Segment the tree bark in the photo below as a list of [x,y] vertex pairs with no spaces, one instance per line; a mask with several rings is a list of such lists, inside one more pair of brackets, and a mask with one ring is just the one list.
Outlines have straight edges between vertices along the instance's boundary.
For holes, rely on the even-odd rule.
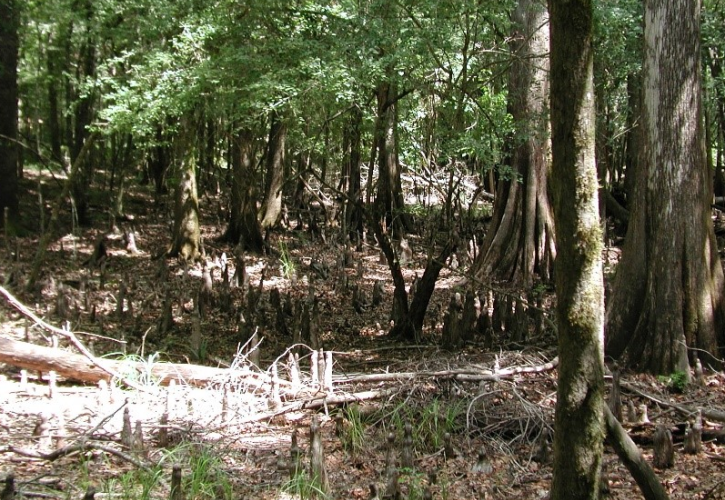
[[193,162],[189,161],[184,163],[182,167],[181,178],[175,192],[175,219],[173,235],[173,241],[169,256],[178,256],[185,260],[194,260],[200,256],[200,229],[198,199],[195,170]]
[[0,0],[0,136],[0,180],[0,218],[4,219],[3,212],[6,207],[9,212],[9,225],[16,225],[19,221],[18,192],[18,148],[16,143],[18,128],[18,98],[17,73],[19,42],[18,33],[20,4],[15,0]]
[[637,74],[628,76],[627,85],[628,106],[627,125],[626,154],[626,168],[624,182],[624,188],[626,199],[626,208],[631,209],[633,199],[635,195],[635,180],[638,172],[641,168],[642,144],[641,107],[642,102],[641,74]]
[[59,91],[59,87],[62,77],[61,63],[58,60],[58,54],[59,50],[52,45],[56,42],[49,36],[47,43],[47,51],[46,62],[48,93],[48,126],[50,138],[51,153],[54,161],[58,162],[62,162],[62,154],[61,150],[62,140],[62,134],[60,116]]
[[395,84],[390,81],[385,81],[378,84],[377,93],[377,111],[376,134],[378,173],[377,192],[375,204],[377,218],[385,222],[385,229],[400,238],[410,227],[405,214],[401,180],[401,171],[398,156],[397,129],[397,89]]
[[[101,380],[110,380],[110,374],[97,366],[84,356],[59,349],[40,346],[14,340],[0,336],[0,361],[21,368],[45,372],[52,370],[62,377],[77,381],[95,383]],[[183,383],[204,386],[231,376],[234,372],[229,369],[183,364],[130,362],[100,359],[97,362],[120,374],[128,373],[129,370],[152,377],[158,383],[167,384],[172,380]],[[266,377],[262,377],[259,384],[268,383]]]
[[549,0],[551,35],[551,56],[552,182],[558,254],[555,266],[559,363],[554,445],[554,467],[550,499],[593,500],[599,498],[604,434],[603,291],[602,258],[602,230],[599,217],[597,172],[595,161],[595,132],[592,33],[593,13],[592,0]]
[[260,223],[257,217],[255,185],[254,181],[253,134],[250,130],[243,129],[232,136],[231,158],[233,173],[231,199],[231,215],[229,224],[225,233],[225,239],[233,244],[241,243],[246,250],[259,253],[263,250],[264,242]]
[[[394,309],[400,312],[390,333],[393,337],[398,337],[408,341],[415,341],[420,340],[426,313],[439,275],[447,260],[455,249],[451,241],[448,241],[436,258],[430,257],[423,274],[413,294],[408,307],[409,298],[403,282],[402,292],[396,285],[394,300],[404,301],[406,307]],[[398,285],[402,280],[393,280]],[[396,271],[400,272],[399,265]]]
[[362,110],[356,105],[352,110],[344,131],[344,148],[342,190],[348,194],[345,203],[345,227],[351,240],[358,239],[362,241],[364,221],[363,205],[360,164],[361,160],[361,135],[360,128],[362,121]]
[[[93,35],[93,5],[91,1],[87,0],[79,5],[86,23],[86,31],[84,40],[80,50],[81,58],[79,62],[79,79],[94,77],[96,66],[96,42]],[[80,153],[89,134],[88,127],[91,123],[93,111],[93,92],[89,91],[88,95],[81,96],[76,105],[73,140],[71,146],[71,161],[74,162]],[[84,225],[88,223],[88,193],[92,178],[94,165],[93,161],[82,162],[82,167],[74,178],[71,190],[79,223]]]
[[166,184],[166,175],[170,162],[170,155],[171,157],[170,147],[167,142],[164,129],[161,124],[156,124],[153,142],[146,159],[146,166],[143,179],[140,183],[145,184],[152,181],[154,186],[154,192],[157,203],[160,195],[165,194],[168,190]]
[[544,6],[533,0],[519,0],[514,16],[514,33],[511,44],[514,57],[509,77],[508,109],[517,125],[517,132],[510,139],[511,154],[509,159],[511,170],[510,177],[498,184],[492,223],[482,245],[483,250],[475,264],[475,272],[479,279],[490,278],[511,281],[529,288],[536,272],[546,281],[550,277],[555,253],[554,240],[554,227],[547,189],[548,163],[548,67],[549,35],[548,16]]
[[620,459],[630,472],[640,488],[646,500],[666,500],[668,496],[652,468],[642,456],[640,451],[619,422],[605,404],[604,410],[607,429],[607,441],[614,449]]
[[267,171],[265,197],[263,204],[263,216],[261,222],[262,228],[267,229],[276,226],[280,219],[282,210],[282,193],[284,181],[284,160],[286,133],[286,126],[278,115],[275,112],[272,116],[267,152],[266,163]]
[[643,86],[644,98],[642,111],[644,154],[635,181],[635,195],[625,244],[607,314],[607,354],[634,369],[660,374],[668,374],[679,371],[689,374],[688,348],[706,364],[717,366],[725,336],[725,304],[723,298],[723,274],[710,215],[712,181],[707,168],[703,129],[700,66],[700,1],[667,0],[661,2],[647,1],[645,5],[645,57]]

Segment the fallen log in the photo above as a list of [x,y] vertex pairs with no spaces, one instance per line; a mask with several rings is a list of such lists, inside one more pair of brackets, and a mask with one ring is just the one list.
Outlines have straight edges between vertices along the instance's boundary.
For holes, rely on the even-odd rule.
[[[622,387],[628,391],[629,391],[647,399],[663,407],[675,409],[679,413],[689,418],[693,416],[697,413],[698,409],[690,406],[677,404],[663,400],[638,388],[632,384],[626,383],[622,383]],[[704,419],[720,422],[725,422],[725,412],[709,408],[699,408]]]
[[118,373],[131,380],[137,380],[142,376],[150,378],[152,383],[168,384],[171,380],[197,386],[204,386],[209,384],[239,380],[258,387],[268,382],[268,376],[263,373],[231,370],[227,368],[219,368],[186,364],[132,362],[127,360],[113,360],[96,358],[91,360],[84,356],[54,348],[40,346],[3,337],[0,337],[0,362],[30,370],[45,372],[54,371],[60,376],[70,380],[93,383],[103,380],[108,381],[112,378],[109,371]]
[[604,405],[604,413],[607,436],[607,441],[614,449],[620,459],[632,475],[646,500],[666,500],[669,498],[659,479],[654,471],[644,458],[639,450],[617,419],[614,416],[608,406]]
[[391,397],[397,392],[389,388],[388,390],[370,391],[365,391],[356,393],[342,394],[327,394],[289,403],[277,411],[259,413],[243,420],[242,423],[251,423],[269,419],[292,412],[324,408],[385,398]]
[[540,373],[552,370],[558,366],[558,356],[550,361],[537,366],[519,366],[494,370],[478,369],[445,370],[433,371],[403,372],[376,373],[370,374],[347,374],[335,377],[333,381],[338,384],[343,383],[372,383],[401,381],[430,378],[437,379],[451,379],[480,382],[485,381],[498,381],[512,378],[518,375],[532,373]]

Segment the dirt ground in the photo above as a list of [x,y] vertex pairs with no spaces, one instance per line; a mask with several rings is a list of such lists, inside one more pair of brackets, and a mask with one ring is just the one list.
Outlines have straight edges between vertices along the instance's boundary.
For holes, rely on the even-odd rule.
[[[342,250],[330,238],[325,242],[291,230],[275,235],[273,256],[246,256],[251,285],[263,290],[255,325],[262,340],[257,366],[240,347],[239,314],[213,306],[195,328],[192,302],[203,276],[202,263],[187,265],[169,259],[168,270],[174,295],[173,328],[159,335],[158,331],[165,290],[158,277],[161,253],[169,238],[164,209],[140,194],[126,202],[133,214],[138,253],[128,253],[120,239],[109,239],[103,273],[82,264],[93,252],[93,242],[108,228],[103,214],[97,214],[97,225],[63,235],[52,244],[37,291],[25,294],[21,287],[37,246],[37,236],[19,237],[0,251],[0,282],[36,313],[55,326],[67,324],[94,353],[146,364],[195,362],[228,369],[226,374],[202,387],[179,383],[167,387],[137,370],[126,372],[142,389],[129,389],[118,381],[97,385],[62,379],[51,389],[48,373],[26,372],[8,364],[0,367],[0,479],[12,471],[20,496],[59,499],[80,498],[91,484],[98,498],[169,498],[172,465],[181,465],[185,498],[278,499],[309,495],[309,428],[312,414],[319,418],[331,499],[369,498],[372,483],[382,495],[386,486],[387,436],[392,433],[392,455],[399,464],[407,448],[412,449],[414,467],[398,471],[402,498],[425,498],[426,489],[437,499],[547,499],[552,472],[548,443],[553,424],[556,387],[555,332],[549,329],[515,344],[502,332],[488,350],[478,338],[452,353],[439,348],[444,306],[460,284],[461,272],[446,268],[439,280],[421,342],[411,346],[386,338],[392,291],[388,269],[372,246],[355,253],[353,268],[337,269]],[[623,404],[647,405],[651,425],[625,423],[650,461],[652,427],[660,422],[674,429],[689,418],[670,405],[717,410],[725,408],[724,374],[706,371],[704,384],[676,392],[671,380],[623,373],[623,381],[641,393],[623,389]],[[311,349],[299,346],[300,381],[295,381],[287,359],[294,340],[279,333],[269,297],[274,288],[298,301],[314,292],[320,308],[316,326],[323,350],[332,353],[331,381],[312,378]],[[685,455],[677,438],[674,467],[657,472],[671,499],[725,498],[725,448],[716,439],[706,440],[700,454]],[[0,335],[68,351],[74,350],[4,302],[0,307]],[[608,446],[604,457],[605,497],[615,499],[642,498],[631,476]],[[217,240],[224,228],[213,214],[204,214],[204,240],[209,264],[233,250]],[[351,304],[353,282],[369,297],[377,280],[385,281],[386,298],[381,305],[357,310]],[[418,258],[404,269],[407,282],[421,275],[426,252],[413,240]],[[301,447],[303,473],[290,480],[292,435]],[[271,383],[251,383],[252,378],[271,381],[274,365],[279,375],[276,392]],[[125,285],[127,305],[118,311],[120,283]],[[704,420],[705,430],[720,430],[722,422]],[[405,423],[412,427],[412,445],[405,445]],[[217,269],[213,276],[215,295],[223,278]],[[193,346],[194,328],[201,332],[203,343]],[[231,291],[232,303],[240,302],[239,291]],[[126,409],[131,430],[123,430]]]

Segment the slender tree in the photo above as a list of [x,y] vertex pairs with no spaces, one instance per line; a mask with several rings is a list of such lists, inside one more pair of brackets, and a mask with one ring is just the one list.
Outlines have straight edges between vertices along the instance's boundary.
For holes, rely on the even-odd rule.
[[723,274],[710,215],[712,183],[706,160],[703,129],[700,57],[700,1],[680,0],[649,1],[645,2],[645,50],[642,111],[644,152],[641,167],[636,173],[633,205],[627,237],[607,313],[607,354],[636,369],[662,374],[678,371],[689,373],[688,347],[706,363],[716,363],[725,328],[725,303],[723,299]]
[[172,237],[173,241],[169,256],[178,256],[186,260],[196,259],[200,254],[201,248],[198,198],[195,169],[193,161],[186,160],[181,167],[181,178],[176,188],[175,197],[174,228]]
[[276,226],[280,219],[282,211],[282,193],[284,182],[284,162],[286,133],[287,129],[285,124],[275,111],[272,115],[266,160],[266,171],[265,196],[262,206],[263,215],[261,223],[263,228],[267,229]]
[[348,195],[344,203],[345,210],[344,214],[345,222],[345,227],[351,240],[361,242],[363,237],[364,221],[360,164],[361,164],[361,133],[360,129],[363,116],[361,108],[354,104],[343,131],[343,150],[342,173],[340,185],[340,189]]
[[592,28],[592,0],[549,0],[551,31],[551,62],[552,184],[558,253],[555,265],[559,365],[554,444],[554,469],[550,499],[593,500],[599,498],[604,431],[603,292],[602,257],[602,231],[599,218],[597,172],[595,162],[595,125],[593,79]]
[[[94,33],[96,29],[94,15],[94,4],[89,0],[85,0],[77,3],[76,7],[85,25],[85,30],[79,50],[78,59],[77,79],[93,78],[96,72],[97,42]],[[93,108],[94,100],[94,92],[75,90],[79,94],[73,107],[75,111],[73,118],[72,140],[69,144],[71,161],[75,162],[89,134],[88,127],[91,123],[95,112]],[[78,170],[71,187],[71,192],[79,222],[86,225],[89,221],[88,214],[88,187],[91,183],[95,165],[93,161],[89,161],[82,164],[82,169]],[[76,82],[79,87],[82,81]],[[70,134],[70,126],[66,131]]]
[[548,125],[548,67],[549,33],[548,16],[545,6],[537,0],[519,0],[513,16],[514,28],[511,45],[514,58],[509,75],[508,108],[517,128],[510,140],[510,155],[508,159],[510,171],[498,185],[492,223],[482,245],[483,250],[475,264],[477,276],[514,281],[530,287],[536,271],[545,279],[549,278],[555,252],[552,214],[547,189],[549,136]]
[[16,222],[19,215],[18,206],[18,179],[17,170],[18,150],[16,142],[18,127],[18,96],[17,75],[19,44],[18,34],[19,14],[19,3],[14,0],[0,0],[0,180],[0,218],[4,209],[8,208],[11,223]]
[[387,72],[387,78],[379,83],[377,89],[377,110],[375,143],[377,147],[378,180],[377,185],[377,195],[375,201],[376,215],[379,220],[384,220],[386,229],[388,228],[399,236],[405,233],[410,228],[404,213],[404,204],[401,181],[401,167],[398,155],[398,102],[397,87],[392,67],[388,67]]

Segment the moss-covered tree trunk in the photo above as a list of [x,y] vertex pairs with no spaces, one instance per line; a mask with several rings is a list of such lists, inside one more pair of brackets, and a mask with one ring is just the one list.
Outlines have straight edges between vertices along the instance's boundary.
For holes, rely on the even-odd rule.
[[253,252],[262,252],[264,241],[260,223],[257,216],[253,158],[253,134],[250,130],[244,129],[236,133],[232,139],[231,152],[231,158],[233,173],[231,199],[230,221],[225,234],[225,239],[234,244],[239,243],[243,244],[244,248]]
[[555,500],[593,500],[599,498],[604,432],[604,400],[602,234],[599,216],[597,174],[595,160],[595,131],[592,36],[592,0],[549,0],[551,35],[551,57],[552,185],[556,229],[557,257],[555,265],[559,364],[554,445],[554,469],[550,499]]
[[555,252],[553,222],[547,187],[549,141],[548,136],[548,65],[549,37],[548,15],[544,6],[533,0],[520,0],[514,12],[514,31],[511,44],[514,57],[509,77],[508,107],[517,127],[517,132],[512,137],[509,145],[511,152],[509,159],[512,177],[498,183],[492,223],[482,245],[483,250],[475,264],[476,273],[479,278],[491,278],[511,281],[531,287],[535,272],[548,281],[551,274]]
[[[18,150],[15,140],[17,138],[18,102],[17,70],[19,43],[18,35],[19,13],[19,3],[15,0],[0,0],[0,134],[4,137],[0,137],[0,218],[4,218],[3,212],[6,207],[9,212],[11,224],[19,218],[18,204],[17,164]],[[0,221],[0,226],[5,222]]]
[[703,129],[700,60],[700,1],[666,0],[645,2],[645,53],[642,109],[644,154],[635,181],[634,197],[627,237],[607,313],[607,354],[638,370],[661,374],[688,370],[688,347],[706,363],[716,364],[725,333],[725,304],[723,300],[723,275],[710,214],[712,183],[706,160]]
[[169,256],[177,256],[185,260],[192,260],[198,258],[200,254],[200,232],[198,198],[196,182],[195,168],[192,161],[186,161],[181,167],[181,178],[175,192],[175,203],[173,241]]
[[265,196],[262,207],[262,217],[261,224],[264,229],[271,228],[277,225],[280,219],[282,211],[282,198],[284,182],[284,161],[286,134],[286,125],[278,115],[274,112],[271,122],[266,161],[266,169]]

